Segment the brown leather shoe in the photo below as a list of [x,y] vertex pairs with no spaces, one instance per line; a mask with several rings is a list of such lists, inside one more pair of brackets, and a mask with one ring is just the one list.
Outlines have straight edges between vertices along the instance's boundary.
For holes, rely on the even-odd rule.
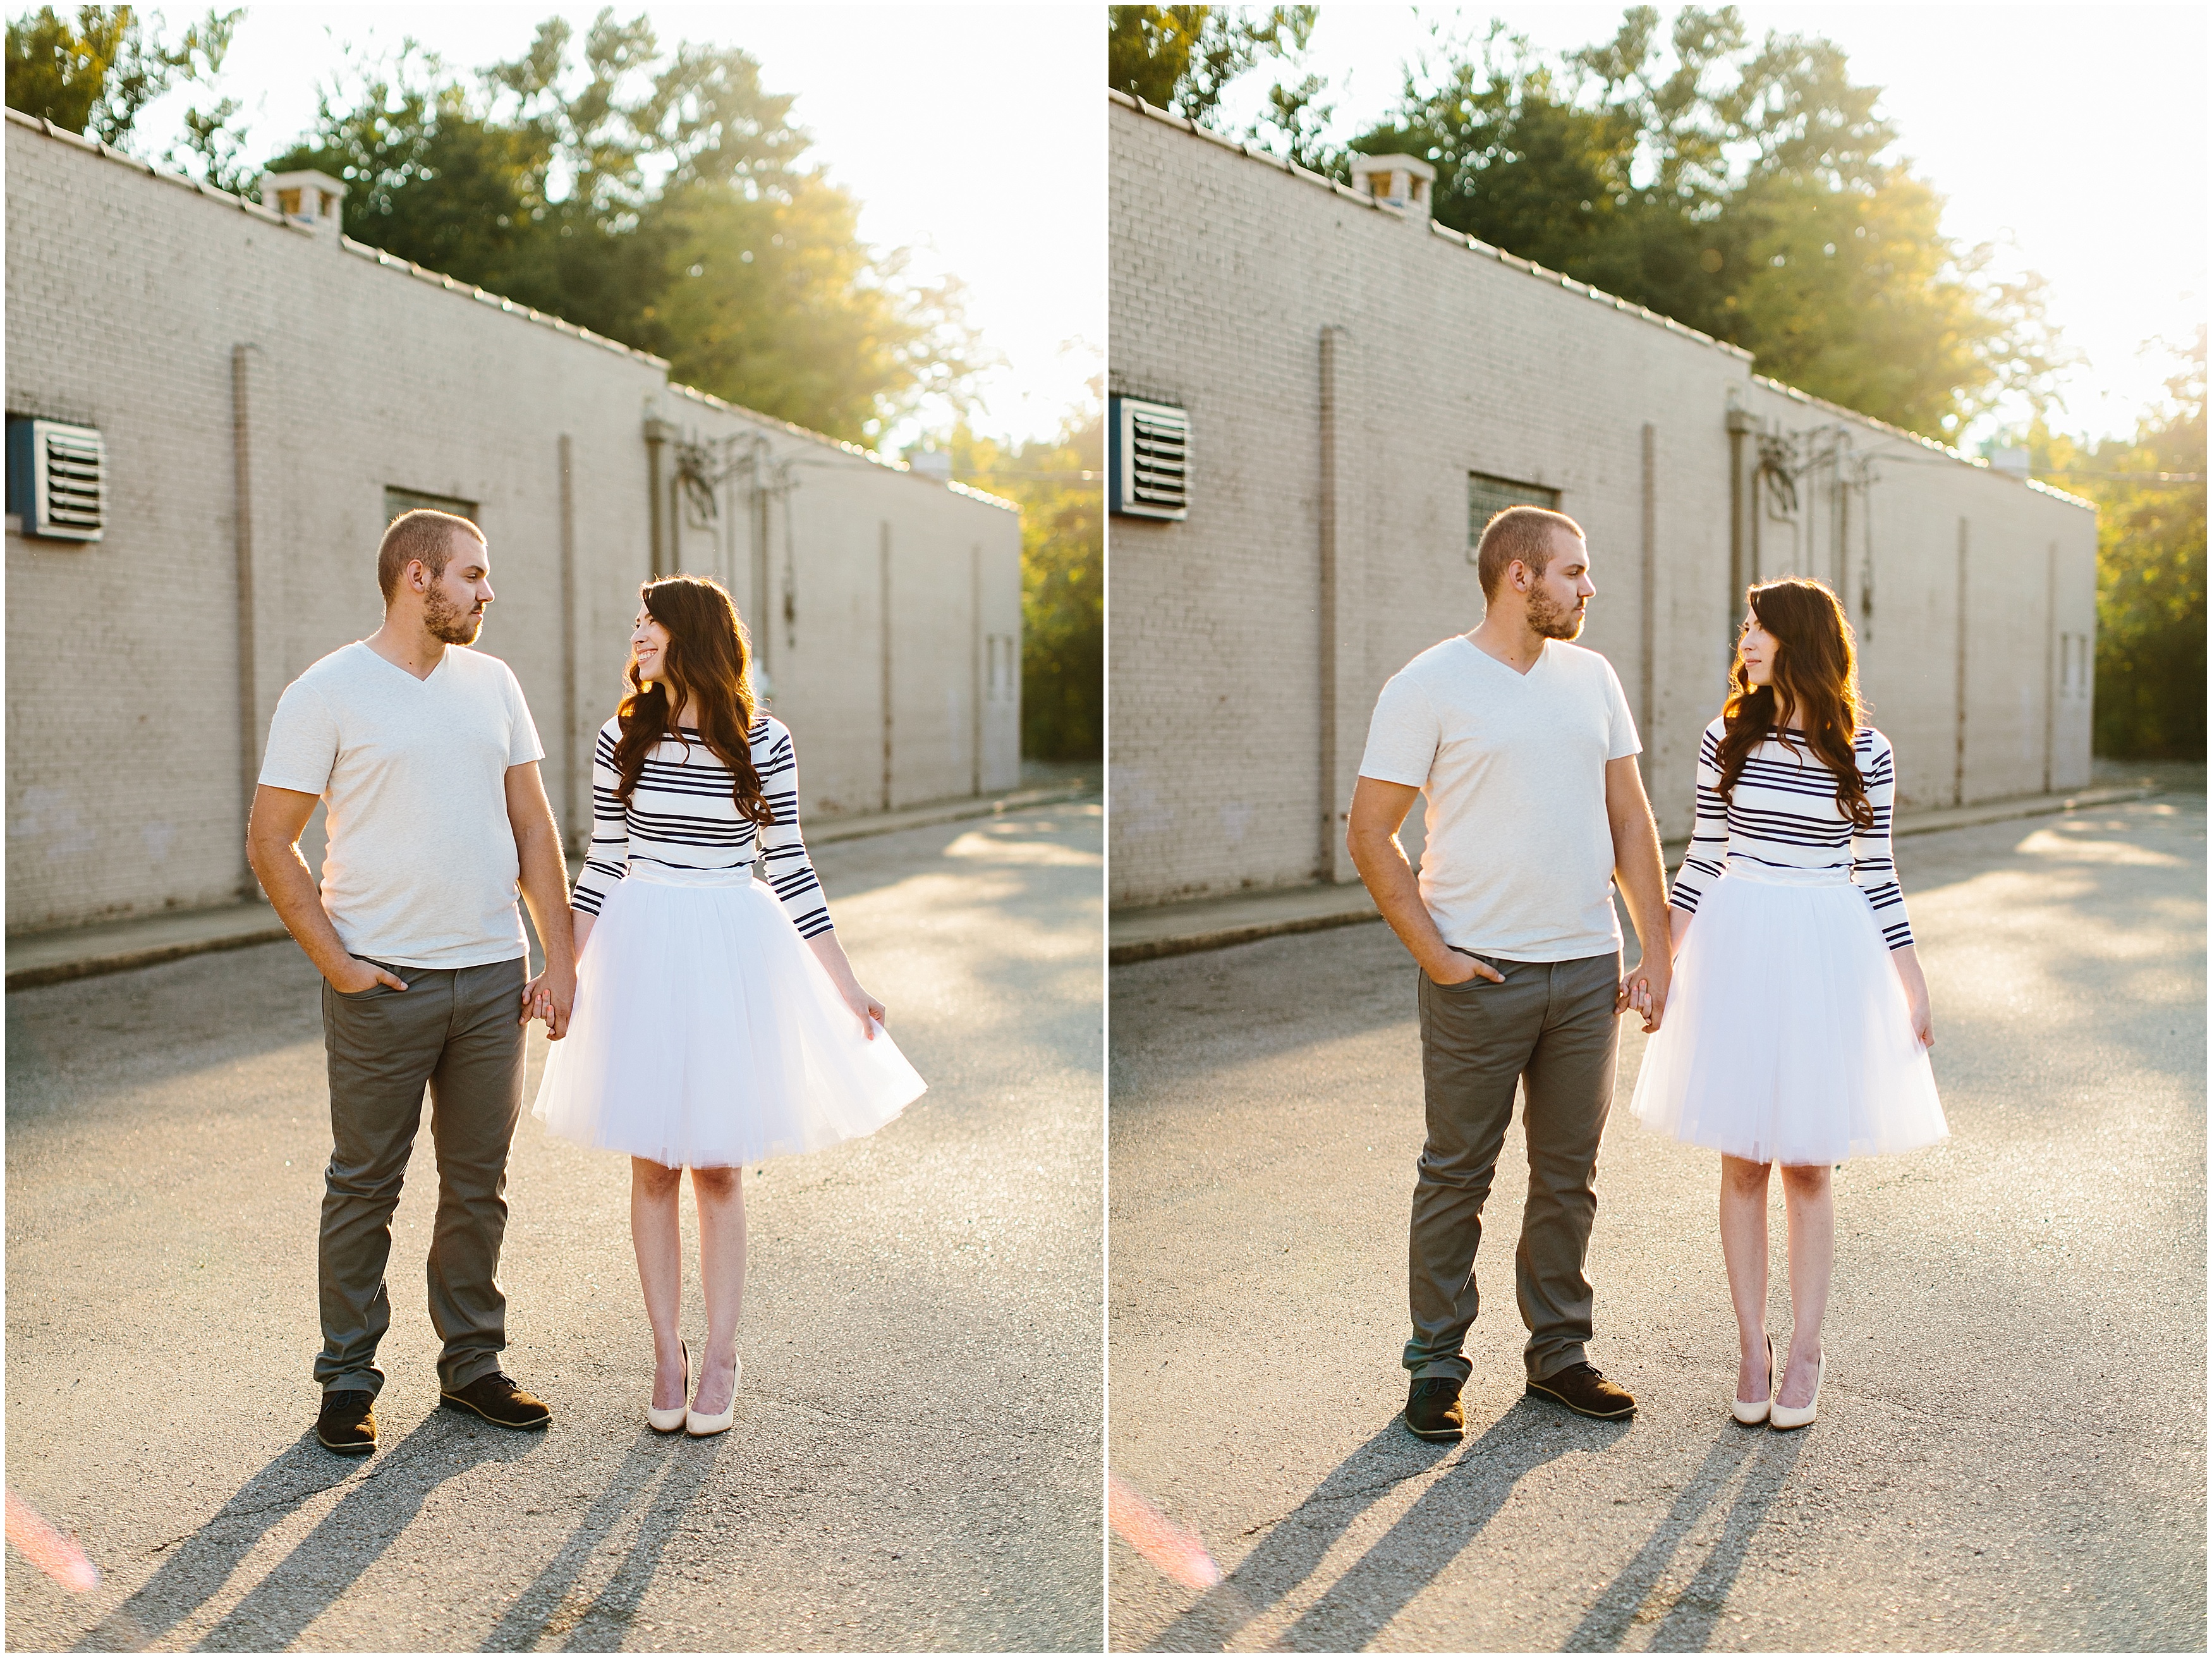
[[1632,1416],[1636,1407],[1634,1398],[1618,1384],[1606,1380],[1601,1373],[1585,1362],[1579,1362],[1540,1380],[1529,1380],[1528,1390],[1553,1399],[1581,1415],[1600,1419],[1617,1419]]
[[316,1437],[325,1448],[342,1455],[368,1455],[376,1448],[377,1430],[373,1411],[373,1394],[366,1390],[341,1389],[325,1393],[315,1426]]
[[1432,1377],[1413,1381],[1403,1415],[1407,1430],[1417,1437],[1431,1441],[1459,1441],[1464,1437],[1464,1413],[1460,1397],[1463,1383],[1451,1377]]
[[441,1401],[446,1405],[470,1411],[501,1427],[521,1430],[542,1430],[550,1423],[550,1409],[541,1400],[521,1388],[503,1372],[495,1371],[480,1377],[458,1390],[441,1390]]

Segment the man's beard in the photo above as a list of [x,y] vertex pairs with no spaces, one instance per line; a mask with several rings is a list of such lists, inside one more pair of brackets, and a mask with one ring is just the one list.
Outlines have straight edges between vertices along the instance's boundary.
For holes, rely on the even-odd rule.
[[1528,625],[1542,637],[1570,641],[1577,637],[1583,623],[1584,613],[1580,605],[1571,608],[1559,606],[1540,585],[1531,588],[1527,610]]
[[483,610],[473,607],[466,610],[453,606],[434,585],[425,594],[424,626],[433,637],[447,644],[471,646],[479,635],[483,623]]

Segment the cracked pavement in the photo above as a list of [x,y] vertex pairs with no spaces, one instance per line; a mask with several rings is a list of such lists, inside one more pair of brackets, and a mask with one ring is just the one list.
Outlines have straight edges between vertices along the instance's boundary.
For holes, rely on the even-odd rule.
[[[1605,1135],[1589,1271],[1598,1294],[1593,1361],[1639,1398],[1632,1422],[1595,1423],[1524,1394],[1510,1260],[1526,1185],[1525,1141],[1516,1125],[1488,1206],[1463,1444],[1424,1444],[1402,1430],[1406,1218],[1422,1127],[1411,963],[1384,926],[1362,925],[1112,970],[1110,1456],[1115,1471],[1209,1549],[1224,1579],[1204,1593],[1172,1582],[1118,1539],[1109,1545],[1109,1644],[1117,1650],[2203,1649],[2205,1627],[2205,869],[2202,793],[1909,838],[1898,859],[1934,996],[1936,1066],[1953,1139],[1929,1152],[1847,1164],[1837,1181],[1838,1244],[1820,1422],[1794,1435],[1739,1429],[1729,1416],[1736,1343],[1716,1231],[1717,1157],[1643,1133],[1626,1114],[1644,1038],[1626,1022],[1614,1114]],[[1773,1320],[1787,1320],[1778,1180],[1771,1213]]]
[[[526,1114],[510,1166],[508,1369],[556,1410],[547,1433],[512,1434],[437,1405],[422,1266],[435,1183],[426,1133],[396,1218],[379,1454],[363,1462],[331,1456],[313,1441],[316,1219],[329,1141],[316,975],[289,942],[17,993],[7,999],[7,1478],[11,1488],[82,1544],[106,1582],[75,1597],[13,1557],[5,1580],[7,1643],[14,1649],[1097,1649],[1101,1638],[1101,811],[1074,804],[827,845],[815,854],[848,950],[932,1090],[874,1137],[746,1175],[751,1250],[737,1426],[720,1438],[664,1440],[643,1427],[651,1351],[629,1250],[627,1161],[549,1139]],[[688,1194],[686,1332],[703,1333]],[[529,1090],[545,1053],[533,1028]]]

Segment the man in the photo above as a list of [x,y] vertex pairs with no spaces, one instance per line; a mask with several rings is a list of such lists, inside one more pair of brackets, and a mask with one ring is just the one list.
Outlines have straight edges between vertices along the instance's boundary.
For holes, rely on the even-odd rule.
[[[391,1319],[385,1277],[395,1209],[428,1087],[440,1188],[428,1268],[430,1317],[444,1344],[438,1367],[443,1401],[510,1429],[544,1428],[550,1411],[501,1371],[505,1303],[496,1273],[506,1217],[505,1168],[521,1103],[526,1023],[535,1014],[561,1038],[574,995],[574,955],[560,837],[535,763],[544,754],[517,682],[503,661],[471,651],[493,595],[483,532],[465,518],[414,510],[392,520],[378,550],[386,618],[376,633],[318,660],[284,691],[274,716],[248,829],[249,859],[277,914],[320,971],[334,1147],[325,1179],[318,1263],[324,1344],[313,1370],[324,1391],[316,1435],[333,1452],[365,1456],[377,1442],[373,1403],[384,1381],[374,1354]],[[319,893],[297,845],[319,798],[325,803],[328,841]],[[526,983],[527,944],[514,902],[519,881],[545,951],[544,973]]]
[[[1477,551],[1487,610],[1480,626],[1424,652],[1386,684],[1378,700],[1351,809],[1348,847],[1378,908],[1416,959],[1427,1130],[1411,1213],[1407,1428],[1423,1439],[1458,1440],[1465,1430],[1460,1393],[1471,1369],[1462,1345],[1479,1309],[1474,1268],[1485,1203],[1520,1082],[1531,1178],[1516,1266],[1528,1388],[1589,1417],[1630,1416],[1633,1397],[1588,1363],[1593,1293],[1583,1270],[1595,1210],[1595,1161],[1613,1086],[1618,1011],[1631,1006],[1657,1029],[1669,983],[1668,931],[1658,839],[1635,758],[1640,746],[1620,682],[1603,657],[1573,645],[1595,588],[1580,526],[1560,513],[1516,505],[1489,520]],[[1395,836],[1419,792],[1428,795],[1427,835],[1418,884]],[[1625,981],[1609,884],[1618,879],[1644,950],[1640,966]]]

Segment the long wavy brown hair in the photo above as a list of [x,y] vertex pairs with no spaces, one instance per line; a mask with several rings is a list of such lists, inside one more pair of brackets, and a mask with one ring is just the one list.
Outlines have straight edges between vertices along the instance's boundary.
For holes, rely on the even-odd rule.
[[1776,645],[1770,684],[1753,686],[1740,653],[1732,666],[1732,689],[1722,711],[1726,730],[1717,749],[1722,795],[1729,798],[1751,753],[1770,734],[1794,750],[1795,743],[1777,727],[1778,689],[1815,757],[1835,776],[1837,805],[1849,822],[1860,829],[1872,829],[1875,818],[1857,768],[1853,745],[1865,708],[1860,696],[1853,631],[1840,600],[1826,584],[1810,579],[1787,579],[1751,586],[1747,595],[1752,612]]
[[615,751],[618,799],[628,805],[649,753],[662,740],[690,741],[678,727],[678,717],[689,701],[698,720],[697,737],[732,774],[733,803],[740,817],[763,827],[775,821],[750,755],[749,733],[757,714],[749,677],[750,640],[730,592],[712,579],[678,574],[641,585],[644,609],[670,635],[653,681],[641,683],[634,655],[624,672],[629,689],[617,710],[621,732]]

